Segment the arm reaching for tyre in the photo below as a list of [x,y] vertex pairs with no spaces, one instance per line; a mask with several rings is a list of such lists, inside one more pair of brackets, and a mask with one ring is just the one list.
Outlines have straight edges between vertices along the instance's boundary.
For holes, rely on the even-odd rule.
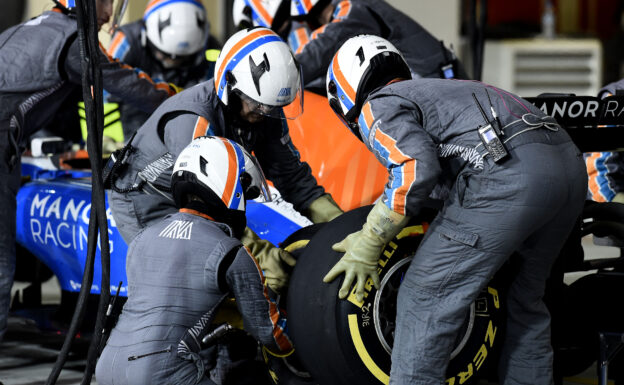
[[379,277],[377,271],[378,260],[385,244],[396,236],[409,220],[409,217],[394,212],[379,200],[369,214],[362,230],[349,235],[342,241],[333,245],[332,250],[346,253],[327,274],[322,281],[326,283],[331,282],[341,274],[345,272],[345,278],[338,295],[340,299],[346,298],[353,281],[357,279],[355,292],[357,300],[361,302],[363,300],[365,284],[369,276],[372,280],[375,288],[379,289]]
[[289,276],[286,265],[291,268],[295,266],[296,260],[286,251],[273,245],[269,241],[261,239],[255,232],[246,226],[241,241],[249,250],[252,255],[258,262],[265,276],[267,286],[271,288],[276,293],[280,294],[283,288],[288,284]]

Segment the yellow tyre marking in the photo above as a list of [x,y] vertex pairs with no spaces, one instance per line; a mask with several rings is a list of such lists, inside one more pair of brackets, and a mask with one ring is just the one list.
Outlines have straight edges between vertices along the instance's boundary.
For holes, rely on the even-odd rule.
[[366,367],[382,384],[389,384],[389,376],[381,369],[377,365],[370,356],[365,347],[361,337],[356,314],[348,314],[348,321],[351,337],[357,352],[360,358]]
[[310,240],[298,240],[300,241],[296,241],[288,245],[284,248],[285,251],[290,252],[304,247],[308,244]]
[[424,234],[425,230],[422,225],[417,225],[413,226],[410,226],[403,228],[403,230],[395,237],[400,240],[405,237],[418,235],[423,234]]

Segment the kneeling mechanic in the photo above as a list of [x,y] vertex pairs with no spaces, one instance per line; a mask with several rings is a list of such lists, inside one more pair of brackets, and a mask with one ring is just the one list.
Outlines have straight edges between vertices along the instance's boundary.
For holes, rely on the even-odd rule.
[[275,354],[287,354],[292,351],[292,345],[286,333],[286,320],[277,305],[269,299],[262,269],[239,240],[246,224],[245,212],[246,200],[260,198],[270,200],[265,178],[254,157],[233,141],[218,137],[198,137],[181,152],[175,164],[171,184],[172,192],[178,211],[149,226],[139,233],[130,245],[127,259],[128,299],[97,364],[96,375],[98,384],[216,384],[206,375],[204,364],[199,354],[205,346],[201,339],[210,338],[216,325],[212,325],[219,307],[227,297],[234,297],[246,331]]

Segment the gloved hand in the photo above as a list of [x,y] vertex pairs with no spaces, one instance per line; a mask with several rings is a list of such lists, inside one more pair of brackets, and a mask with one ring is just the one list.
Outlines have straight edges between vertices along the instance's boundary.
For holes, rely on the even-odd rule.
[[275,246],[268,241],[262,239],[250,229],[246,227],[240,241],[248,248],[252,255],[258,262],[263,272],[266,279],[266,284],[274,291],[279,294],[284,287],[288,284],[289,275],[285,270],[285,264],[293,268],[296,263],[296,259],[286,251]]
[[328,222],[340,215],[344,213],[343,212],[336,202],[333,199],[330,194],[324,194],[312,202],[307,209],[307,215],[314,224],[319,223]]
[[620,203],[624,204],[624,193],[622,192],[618,192],[614,197],[612,200],[612,202]]
[[388,208],[384,203],[378,201],[369,214],[362,230],[351,234],[340,242],[333,245],[332,250],[346,253],[327,274],[323,280],[327,284],[343,273],[345,273],[345,279],[339,291],[339,299],[347,298],[353,280],[357,278],[356,291],[356,298],[359,302],[363,301],[365,283],[370,276],[374,285],[379,290],[379,277],[377,271],[378,260],[385,244],[395,237],[409,221],[409,217],[397,213]]

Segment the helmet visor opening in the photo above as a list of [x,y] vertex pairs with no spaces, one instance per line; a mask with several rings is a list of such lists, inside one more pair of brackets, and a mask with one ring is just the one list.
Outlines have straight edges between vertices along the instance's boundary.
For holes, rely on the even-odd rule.
[[234,90],[235,94],[239,97],[243,105],[242,107],[246,113],[252,112],[251,113],[275,119],[294,119],[301,115],[303,110],[303,95],[300,88],[293,102],[285,106],[277,106],[261,103],[249,97],[238,90]]
[[266,179],[256,158],[246,153],[245,159],[251,162],[251,164],[246,164],[245,171],[241,174],[240,179],[244,194],[245,200],[253,200],[257,202],[271,202],[272,200],[269,188]]

